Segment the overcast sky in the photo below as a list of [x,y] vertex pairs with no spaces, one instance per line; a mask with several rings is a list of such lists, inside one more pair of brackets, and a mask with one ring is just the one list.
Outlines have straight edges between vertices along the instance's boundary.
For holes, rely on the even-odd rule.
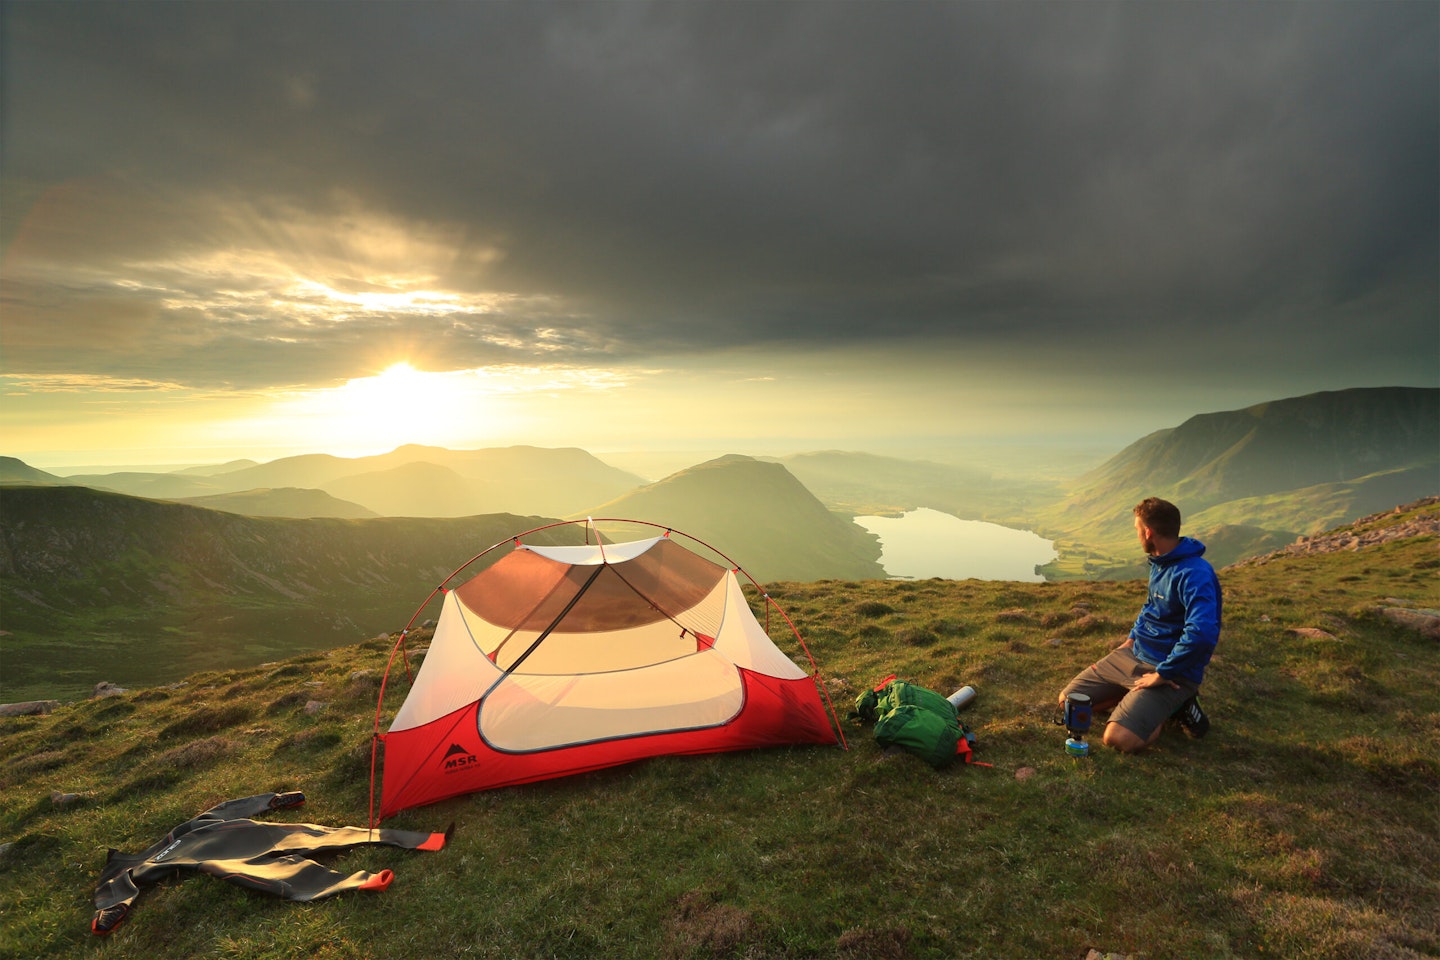
[[933,448],[937,458],[962,456],[966,444],[1028,438],[1118,446],[1189,416],[1317,390],[1440,383],[1440,3],[1039,2],[133,3],[5,3],[3,63],[1,452],[37,463],[187,461],[314,451],[351,455],[407,438],[453,446],[713,447],[718,450]]

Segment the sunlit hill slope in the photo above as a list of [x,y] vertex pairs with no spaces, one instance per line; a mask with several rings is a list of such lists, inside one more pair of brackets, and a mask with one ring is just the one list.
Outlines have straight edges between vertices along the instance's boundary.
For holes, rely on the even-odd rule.
[[1183,506],[1186,530],[1211,544],[1211,560],[1221,565],[1391,506],[1440,492],[1440,389],[1377,388],[1318,393],[1225,412],[1198,415],[1177,426],[1144,437],[1077,481],[1062,502],[1035,512],[1040,533],[1055,538],[1063,556],[1051,574],[1138,575],[1140,568],[1134,557],[1131,506],[1146,495],[1162,496]]

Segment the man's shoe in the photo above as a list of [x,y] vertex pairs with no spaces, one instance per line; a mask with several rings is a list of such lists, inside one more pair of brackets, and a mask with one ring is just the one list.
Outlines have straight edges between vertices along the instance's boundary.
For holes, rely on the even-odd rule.
[[1209,719],[1198,704],[1198,697],[1191,697],[1173,714],[1189,737],[1197,739],[1205,736],[1210,726]]

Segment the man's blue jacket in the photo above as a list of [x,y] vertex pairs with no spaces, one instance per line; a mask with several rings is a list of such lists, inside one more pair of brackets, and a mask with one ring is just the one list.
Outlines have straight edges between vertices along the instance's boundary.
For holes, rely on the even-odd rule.
[[1205,544],[1188,537],[1182,537],[1178,545],[1166,555],[1150,558],[1149,594],[1130,632],[1133,654],[1140,660],[1156,667],[1159,674],[1169,680],[1185,680],[1200,684],[1217,643],[1222,621],[1222,595],[1217,575],[1209,562],[1203,559]]

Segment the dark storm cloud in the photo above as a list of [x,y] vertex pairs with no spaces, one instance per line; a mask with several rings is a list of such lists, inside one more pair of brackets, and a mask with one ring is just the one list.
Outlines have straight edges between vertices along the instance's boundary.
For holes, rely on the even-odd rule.
[[[294,378],[331,345],[384,335],[449,344],[449,355],[480,363],[515,356],[537,326],[562,353],[620,356],[738,341],[945,336],[1096,343],[1162,336],[1205,357],[1221,348],[1287,358],[1303,340],[1310,363],[1343,365],[1378,338],[1393,343],[1395,380],[1433,372],[1440,227],[1440,7],[1429,3],[1083,4],[1042,3],[280,4],[13,4],[6,7],[4,172],[8,200],[80,183],[106,193],[79,228],[31,214],[29,235],[7,214],[8,261],[79,267],[167,260],[201,247],[273,248],[294,259],[320,241],[288,235],[283,225],[303,215],[340,225],[352,214],[437,232],[454,253],[435,268],[442,289],[513,294],[508,308],[449,316],[374,313],[337,335],[284,316],[237,323],[216,306],[206,347],[255,340],[234,362],[289,356]],[[331,286],[370,283],[355,251],[327,258]],[[183,368],[195,341],[176,336],[171,362]]]

